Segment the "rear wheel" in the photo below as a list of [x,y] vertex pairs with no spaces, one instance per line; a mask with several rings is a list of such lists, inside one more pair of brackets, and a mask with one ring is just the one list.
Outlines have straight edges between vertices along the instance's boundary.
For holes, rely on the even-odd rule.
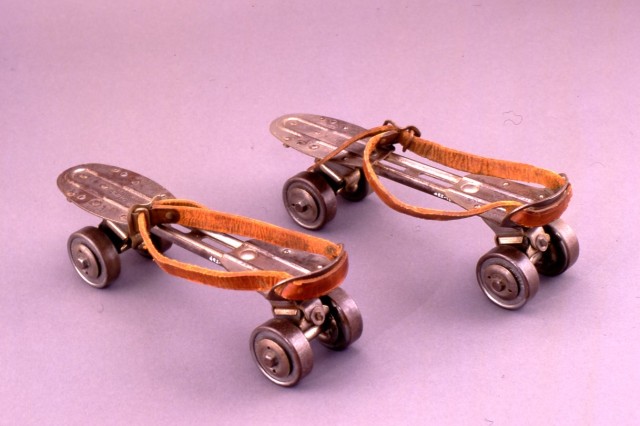
[[335,350],[341,350],[345,349],[358,339],[361,335],[363,330],[363,320],[359,309],[352,298],[341,288],[337,288],[324,296],[320,297],[323,304],[329,307],[329,311],[322,332],[318,337],[319,342],[329,348]]
[[302,331],[290,321],[282,318],[274,318],[257,327],[252,334],[250,348],[255,362],[262,373],[270,380],[279,385],[288,387],[296,384],[312,370],[313,364],[313,353],[309,342]]
[[503,308],[513,310],[521,308],[531,298],[536,294],[539,284],[539,276],[534,266],[526,255],[513,247],[505,246],[498,246],[487,253],[478,261],[476,273],[478,282],[485,295],[494,303]]

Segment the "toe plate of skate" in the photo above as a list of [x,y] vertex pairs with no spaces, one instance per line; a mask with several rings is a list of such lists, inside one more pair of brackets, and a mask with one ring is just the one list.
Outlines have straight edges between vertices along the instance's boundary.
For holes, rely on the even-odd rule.
[[165,188],[148,178],[139,174],[123,168],[101,164],[91,163],[70,168],[59,175],[57,182],[59,188],[69,201],[91,214],[116,223],[126,224],[128,211],[131,206],[148,203],[155,198],[167,199],[175,197]]
[[[338,119],[310,114],[295,114],[283,116],[273,121],[270,127],[271,133],[285,145],[317,159],[323,158],[336,149],[341,143],[365,130],[361,127]],[[336,161],[347,162],[351,159],[354,166],[362,165],[361,160],[367,139],[363,139],[350,147],[344,152],[336,157]]]

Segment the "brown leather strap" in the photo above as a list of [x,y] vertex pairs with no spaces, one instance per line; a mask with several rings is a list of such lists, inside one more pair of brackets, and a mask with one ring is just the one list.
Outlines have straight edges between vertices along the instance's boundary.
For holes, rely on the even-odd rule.
[[[314,168],[328,161],[350,145],[362,139],[369,138],[363,154],[363,168],[365,175],[373,190],[386,204],[395,210],[415,217],[434,220],[453,220],[479,215],[496,208],[503,208],[508,212],[507,219],[516,224],[528,227],[545,225],[560,217],[568,205],[571,195],[571,187],[565,176],[527,164],[483,157],[448,148],[431,141],[421,139],[414,128],[401,129],[394,125],[386,124],[363,132],[346,141],[330,154],[315,164]],[[403,202],[389,192],[382,184],[373,167],[372,156],[380,147],[393,144],[398,144],[420,156],[453,169],[471,173],[530,183],[539,184],[560,193],[552,199],[530,205],[513,200],[506,200],[489,203],[466,211],[453,211],[418,207]]]
[[[342,246],[323,239],[292,231],[267,223],[241,216],[218,212],[208,209],[197,203],[187,200],[155,200],[146,214],[137,214],[137,225],[144,244],[152,257],[163,270],[170,274],[196,282],[221,288],[238,290],[273,291],[281,297],[291,300],[306,300],[324,295],[341,284],[346,275],[348,267],[348,257]],[[162,223],[172,223],[203,230],[233,234],[263,241],[287,248],[305,251],[327,257],[332,262],[321,270],[297,277],[282,271],[252,271],[234,272],[218,271],[190,264],[166,257],[153,244],[149,230],[153,226]]]

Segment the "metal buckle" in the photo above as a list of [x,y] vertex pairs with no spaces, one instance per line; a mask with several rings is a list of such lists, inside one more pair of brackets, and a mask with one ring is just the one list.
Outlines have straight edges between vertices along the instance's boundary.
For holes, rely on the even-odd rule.
[[132,248],[138,248],[143,242],[138,224],[138,218],[140,214],[144,214],[147,220],[147,224],[151,226],[151,212],[153,200],[148,203],[142,204],[136,204],[131,206],[128,211],[127,218],[127,222],[129,230],[129,236]]

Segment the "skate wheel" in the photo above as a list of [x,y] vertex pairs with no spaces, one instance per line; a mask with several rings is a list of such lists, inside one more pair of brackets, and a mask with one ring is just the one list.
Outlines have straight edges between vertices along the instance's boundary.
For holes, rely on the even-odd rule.
[[261,372],[271,381],[282,386],[292,386],[296,384],[313,369],[313,353],[309,342],[301,330],[290,321],[280,318],[274,318],[257,327],[252,334],[250,348],[254,359]]
[[357,170],[359,173],[358,181],[353,185],[347,185],[341,189],[338,193],[342,198],[348,201],[355,202],[361,201],[369,195],[372,191],[364,173],[362,169],[358,168]]
[[579,255],[579,245],[577,237],[572,228],[562,220],[559,219],[543,227],[544,231],[550,236],[549,246],[540,259],[535,265],[540,274],[548,276],[557,276],[564,272],[575,263]]
[[479,285],[487,297],[494,303],[502,308],[514,310],[522,307],[531,298],[536,294],[539,284],[539,276],[534,266],[525,254],[512,247],[506,246],[499,246],[486,253],[478,262],[476,272]]
[[296,223],[304,228],[312,230],[319,229],[335,217],[337,206],[336,196],[333,190],[322,176],[321,174],[312,172],[302,172],[291,178],[286,182],[283,188],[283,201],[288,213]]
[[329,307],[329,312],[323,328],[323,332],[317,337],[320,343],[329,348],[335,350],[341,350],[345,349],[358,339],[361,335],[363,330],[363,321],[359,309],[353,300],[345,291],[340,288],[336,288],[328,294],[320,298],[323,304]]
[[[172,242],[164,239],[153,234],[151,234],[151,239],[153,243],[156,248],[160,253],[164,253],[172,247]],[[140,246],[135,249],[137,253],[146,258],[152,259],[152,257],[147,249]]]
[[94,227],[86,227],[70,235],[67,245],[68,252],[71,262],[79,276],[88,284],[97,288],[105,288],[120,275],[120,260],[117,250],[105,233]]

